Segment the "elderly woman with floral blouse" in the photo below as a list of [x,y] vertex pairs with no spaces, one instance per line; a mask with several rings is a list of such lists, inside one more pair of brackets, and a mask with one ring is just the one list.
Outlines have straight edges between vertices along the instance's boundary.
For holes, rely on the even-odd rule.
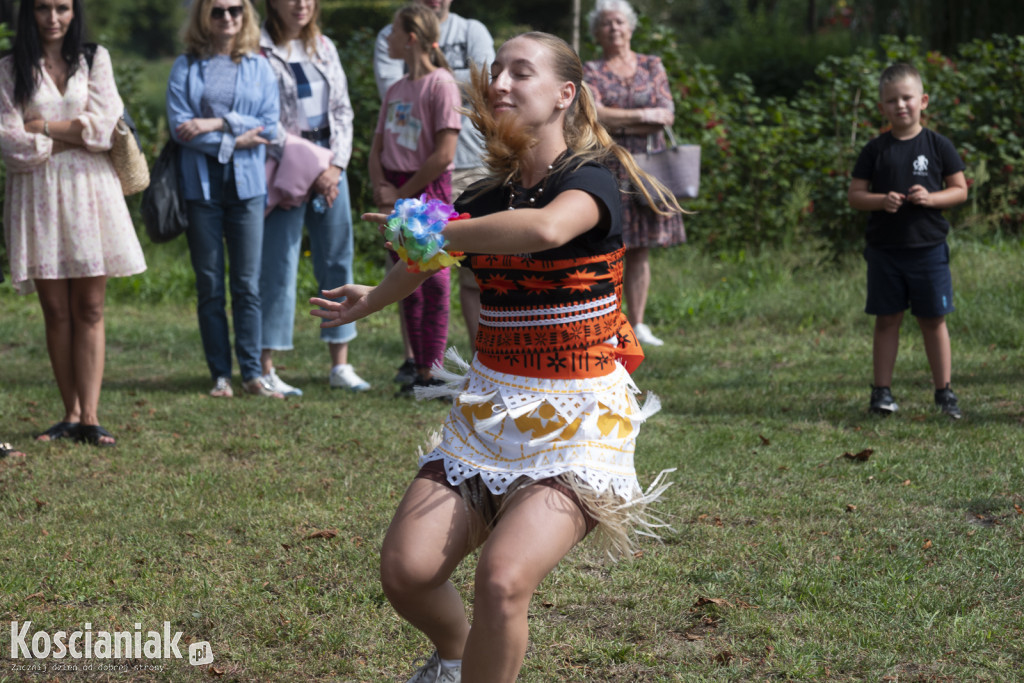
[[[638,18],[627,0],[598,0],[588,17],[592,34],[602,50],[602,58],[585,63],[585,80],[594,92],[599,118],[617,143],[634,153],[647,151],[649,141],[654,151],[666,148],[662,128],[673,124],[674,107],[665,70],[659,57],[635,53],[631,48],[631,38]],[[686,241],[681,214],[660,215],[639,201],[640,195],[632,191],[622,200],[624,242],[626,247],[624,283],[624,294],[628,318],[636,333],[638,341],[647,346],[661,346],[664,342],[655,336],[643,321],[651,278],[649,260],[649,248],[670,246]],[[623,169],[613,164],[621,188],[630,188]]]

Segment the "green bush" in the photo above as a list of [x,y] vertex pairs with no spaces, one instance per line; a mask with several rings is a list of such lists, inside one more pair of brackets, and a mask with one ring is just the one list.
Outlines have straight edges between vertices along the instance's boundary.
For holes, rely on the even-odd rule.
[[962,46],[954,58],[922,50],[918,39],[884,38],[880,49],[862,49],[847,57],[828,57],[816,68],[814,77],[791,100],[758,97],[749,78],[741,74],[723,85],[716,69],[691,58],[669,30],[642,19],[632,43],[637,51],[662,55],[668,71],[677,109],[675,128],[679,139],[702,144],[701,196],[687,205],[699,213],[688,221],[691,240],[715,251],[814,244],[838,253],[860,246],[865,216],[849,208],[846,198],[850,172],[862,146],[886,124],[877,110],[877,77],[892,61],[912,61],[920,70],[931,99],[926,124],[953,140],[966,163],[971,200],[950,214],[954,227],[982,238],[997,234],[1019,235],[1024,227],[1024,215],[1019,200],[1024,184],[1016,170],[1024,163],[1024,151],[1018,131],[1024,129],[1024,37],[997,36]]

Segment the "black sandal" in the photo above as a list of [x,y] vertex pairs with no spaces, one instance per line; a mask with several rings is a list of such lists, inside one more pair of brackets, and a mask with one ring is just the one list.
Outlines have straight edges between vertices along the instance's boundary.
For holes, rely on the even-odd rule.
[[64,438],[71,438],[75,436],[75,433],[79,426],[79,422],[66,422],[62,421],[53,425],[45,431],[36,435],[34,438],[38,440],[45,435],[49,439],[43,443],[55,441]]
[[102,447],[112,447],[116,445],[116,439],[112,442],[105,442],[101,441],[101,437],[108,437],[114,439],[113,435],[100,425],[79,425],[75,431],[74,438],[77,443],[88,443],[86,444]]
[[16,450],[10,443],[4,442],[0,442],[0,458],[11,456],[12,457],[25,457],[25,453]]

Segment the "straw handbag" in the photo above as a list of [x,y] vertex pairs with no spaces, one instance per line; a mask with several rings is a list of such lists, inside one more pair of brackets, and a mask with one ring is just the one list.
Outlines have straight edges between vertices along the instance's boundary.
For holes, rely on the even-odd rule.
[[[699,145],[678,145],[671,128],[666,126],[665,131],[668,142],[666,149],[659,151],[651,151],[653,135],[648,135],[647,152],[633,155],[637,165],[643,170],[660,181],[676,198],[694,198],[698,197],[700,178],[700,162],[701,150]],[[636,199],[645,206],[647,202],[643,194],[639,193]]]
[[147,188],[150,182],[150,177],[148,165],[135,135],[133,123],[126,112],[118,120],[112,135],[112,146],[110,152],[110,156],[120,181],[124,195],[129,196],[142,191]]

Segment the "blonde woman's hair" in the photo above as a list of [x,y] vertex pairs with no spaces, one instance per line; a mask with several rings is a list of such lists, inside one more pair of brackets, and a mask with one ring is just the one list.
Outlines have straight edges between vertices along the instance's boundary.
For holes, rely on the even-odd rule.
[[[186,53],[199,59],[204,59],[214,55],[210,12],[214,0],[193,0],[187,21],[182,31],[181,37],[184,44]],[[245,56],[259,51],[259,19],[251,0],[240,0],[243,11],[241,28],[234,39],[230,55],[233,61],[238,62]]]
[[438,43],[440,36],[440,24],[434,11],[421,4],[417,3],[408,5],[398,10],[395,15],[395,23],[406,34],[411,33],[416,35],[418,41],[426,50],[431,62],[436,67],[451,71],[449,65]]
[[[635,188],[646,198],[654,211],[661,215],[683,212],[676,198],[659,181],[640,169],[629,151],[616,143],[598,120],[595,100],[589,88],[583,81],[583,67],[575,51],[561,38],[543,32],[528,32],[515,37],[537,42],[548,49],[556,79],[573,83],[577,94],[566,110],[563,133],[569,152],[558,165],[579,167],[589,162],[606,163],[613,157],[622,165]],[[486,146],[484,160],[490,171],[490,182],[484,190],[521,178],[521,158],[537,141],[511,117],[494,118],[488,102],[489,76],[486,70],[473,66],[471,83],[466,93],[470,105],[464,112],[484,137]]]
[[[314,5],[310,21],[301,29],[298,39],[302,41],[307,54],[311,56],[315,54],[317,41],[321,33],[319,26],[320,11],[320,0],[314,0]],[[275,45],[281,46],[285,43],[284,24],[280,16],[275,9],[271,0],[266,0],[265,4],[266,10],[266,19],[265,24],[267,31]]]

